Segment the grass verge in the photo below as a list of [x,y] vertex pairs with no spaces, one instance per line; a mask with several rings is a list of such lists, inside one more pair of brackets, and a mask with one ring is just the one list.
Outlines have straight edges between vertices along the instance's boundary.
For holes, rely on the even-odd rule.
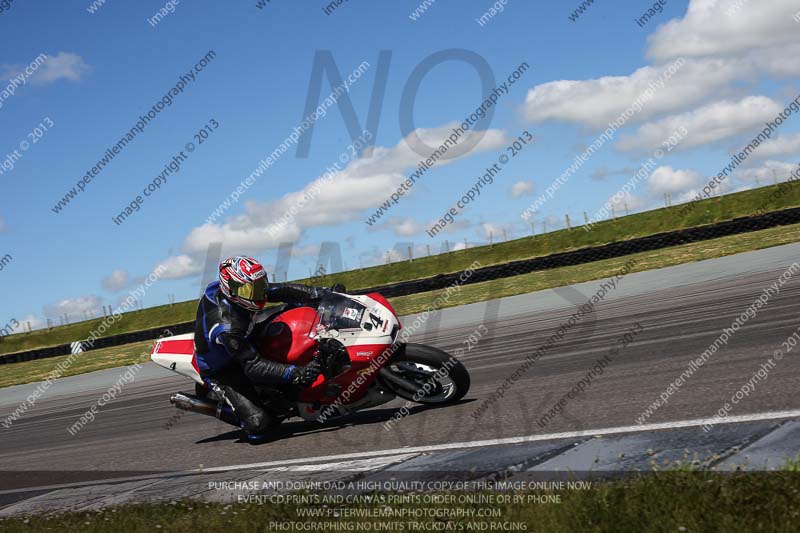
[[[103,510],[0,520],[0,529],[9,532],[70,531],[107,532],[286,531],[543,531],[550,532],[605,531],[635,532],[646,531],[796,531],[800,512],[800,474],[785,470],[769,474],[755,473],[724,474],[705,472],[675,471],[644,474],[621,481],[593,482],[588,490],[551,490],[505,493],[522,499],[523,503],[498,503],[499,493],[438,493],[441,502],[448,496],[465,496],[465,503],[424,503],[424,495],[388,505],[380,502],[377,494],[370,495],[378,502],[368,504],[363,496],[355,503],[327,506],[295,503],[223,504],[186,500],[159,505],[137,505]],[[328,514],[317,518],[302,517],[310,510],[318,510]],[[467,514],[474,512],[474,518],[456,518],[456,514]],[[406,496],[393,493],[384,495],[384,501],[393,496]],[[496,515],[478,518],[479,513]]]
[[[476,260],[485,266],[632,239],[657,233],[705,225],[762,212],[800,206],[800,188],[797,181],[785,184],[764,187],[704,200],[685,213],[682,205],[645,212],[597,223],[589,232],[580,227],[474,248],[335,274],[298,281],[324,285],[340,282],[352,290],[411,280],[462,270]],[[94,319],[52,329],[12,335],[0,339],[0,354],[68,343],[89,337],[91,331],[99,326],[103,319]],[[126,313],[106,331],[106,336],[169,325],[192,320],[196,311],[196,300]]]
[[67,355],[4,365],[0,365],[0,387],[15,385],[45,380],[52,371],[61,363],[66,361],[72,357],[72,362],[66,370],[60,376],[65,377],[105,369],[141,363],[149,360],[150,351],[155,341],[150,340],[117,347],[112,347],[94,350],[73,356]]
[[[445,307],[468,304],[609,277],[615,274],[627,263],[633,264],[630,273],[649,270],[781,245],[800,241],[800,224],[749,233],[636,254],[579,265],[564,267],[463,286],[451,295]],[[154,341],[146,341],[125,346],[94,350],[80,355],[65,375],[70,375],[142,362],[148,359],[147,355]],[[59,362],[70,356],[61,356],[0,366],[0,387],[42,380]],[[399,314],[404,315],[424,311],[445,289],[393,298],[391,302]]]
[[[0,354],[4,354],[70,343],[75,341],[87,339],[92,331],[97,329],[104,319],[98,318],[67,325],[55,327],[50,330],[44,329],[26,333],[10,335],[0,339]],[[123,314],[121,319],[115,321],[108,326],[104,336],[108,336],[175,324],[196,319],[197,301],[191,301],[171,305],[166,305],[128,312]]]
[[[547,270],[463,286],[448,299],[447,306],[461,305],[521,294],[609,277],[617,273],[626,263],[635,262],[629,272],[636,272],[650,270],[771,247],[800,241],[800,224],[743,234],[635,254],[578,265]],[[400,315],[424,311],[436,297],[447,290],[444,289],[394,298],[391,301]]]

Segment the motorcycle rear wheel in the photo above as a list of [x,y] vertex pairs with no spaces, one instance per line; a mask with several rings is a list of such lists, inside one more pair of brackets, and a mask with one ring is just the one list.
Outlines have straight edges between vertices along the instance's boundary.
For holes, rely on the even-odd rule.
[[418,403],[433,405],[444,405],[457,402],[467,394],[470,386],[470,376],[463,363],[443,350],[425,345],[413,343],[407,343],[403,351],[396,354],[384,368],[395,376],[415,385],[415,393],[400,387],[392,386],[395,393],[402,398]]

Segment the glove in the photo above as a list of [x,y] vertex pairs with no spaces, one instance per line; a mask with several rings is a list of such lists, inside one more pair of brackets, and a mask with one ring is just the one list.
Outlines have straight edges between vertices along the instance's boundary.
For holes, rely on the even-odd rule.
[[335,360],[342,357],[345,360],[349,360],[349,355],[345,346],[338,340],[331,338],[324,338],[319,341],[318,353],[321,358],[327,360]]
[[321,373],[321,365],[315,360],[309,363],[308,365],[299,367],[294,367],[290,374],[289,380],[291,384],[305,387],[313,383]]
[[336,283],[329,288],[329,290],[333,292],[344,293],[346,292],[346,289],[344,285],[339,283]]

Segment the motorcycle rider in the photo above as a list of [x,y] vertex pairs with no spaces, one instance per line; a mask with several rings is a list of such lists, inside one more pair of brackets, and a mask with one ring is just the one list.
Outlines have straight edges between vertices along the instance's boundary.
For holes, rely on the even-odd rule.
[[[305,366],[288,365],[266,359],[258,354],[247,339],[255,326],[257,312],[263,309],[268,302],[284,302],[292,304],[308,304],[321,297],[322,288],[290,283],[269,283],[266,271],[259,261],[250,257],[236,256],[220,262],[218,279],[207,286],[198,306],[194,336],[196,359],[202,377],[210,387],[223,397],[223,401],[229,405],[240,422],[250,441],[258,441],[272,422],[272,418],[261,406],[253,384],[288,384],[305,387],[313,383],[321,372],[321,366],[315,360]],[[335,290],[344,291],[342,286],[333,286]],[[326,349],[326,344],[321,344],[320,350]]]

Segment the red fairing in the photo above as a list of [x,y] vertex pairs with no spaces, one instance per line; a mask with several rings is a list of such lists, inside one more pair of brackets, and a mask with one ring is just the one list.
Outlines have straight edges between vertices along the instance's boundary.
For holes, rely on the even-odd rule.
[[[374,381],[380,368],[385,362],[381,356],[391,344],[364,344],[347,347],[351,366],[348,370],[330,380],[325,380],[324,376],[320,376],[317,381],[299,394],[300,401],[307,402],[333,403],[337,401],[338,391],[349,391],[345,404],[355,401],[363,396]],[[276,317],[267,327],[266,332],[256,347],[262,355],[267,354],[271,360],[289,364],[304,365],[310,362],[317,347],[317,342],[308,336],[312,325],[316,319],[316,310],[306,307],[301,307],[284,312]],[[396,312],[385,298],[377,292],[367,295],[389,309],[396,317]]]
[[[325,404],[335,403],[337,401],[338,391],[349,391],[345,404],[356,401],[363,397],[374,381],[380,369],[386,362],[386,358],[381,356],[390,345],[386,344],[368,344],[364,345],[347,347],[351,365],[350,369],[337,376],[332,380],[327,381],[321,378],[299,394],[299,399],[304,402],[319,402]],[[338,385],[338,389],[330,387],[332,381]]]
[[269,359],[288,364],[304,365],[311,361],[316,347],[316,341],[307,336],[316,317],[316,311],[308,307],[300,307],[283,312],[271,322],[267,329],[267,333],[261,340],[258,349],[262,355],[269,354]]
[[370,298],[383,305],[399,320],[399,318],[395,310],[389,301],[382,295],[380,293],[374,292],[375,293],[370,293],[366,295]]
[[192,359],[191,363],[198,375],[202,376],[202,373],[197,362],[197,357],[196,353],[193,353]]
[[176,339],[178,340],[165,339],[155,343],[152,353],[181,354],[190,355],[194,354],[194,343],[193,339]]

